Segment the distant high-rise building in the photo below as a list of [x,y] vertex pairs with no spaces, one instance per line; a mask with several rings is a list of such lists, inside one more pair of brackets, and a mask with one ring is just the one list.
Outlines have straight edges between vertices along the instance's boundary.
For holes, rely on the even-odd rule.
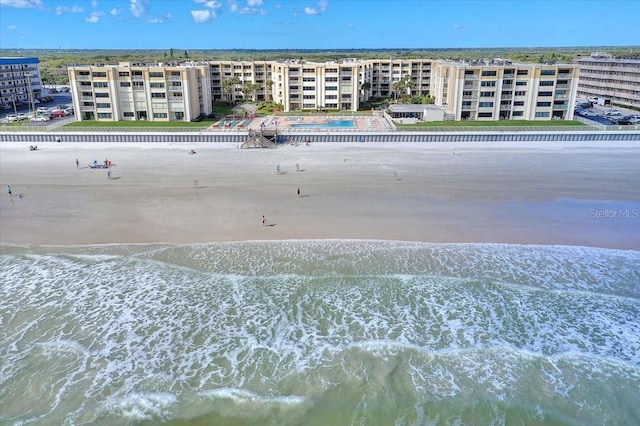
[[611,55],[603,53],[593,53],[590,57],[577,59],[576,63],[579,69],[579,82],[577,92],[578,98],[585,99],[596,97],[605,99],[616,105],[640,108],[640,60],[628,59],[614,59]]
[[6,108],[16,108],[17,105],[24,104],[33,104],[37,99],[41,97],[42,87],[41,76],[39,66],[39,59],[35,57],[0,57],[0,104]]

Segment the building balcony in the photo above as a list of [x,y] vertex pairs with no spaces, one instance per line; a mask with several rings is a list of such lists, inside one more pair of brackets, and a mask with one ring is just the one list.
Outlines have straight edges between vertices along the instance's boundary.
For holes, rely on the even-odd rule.
[[471,81],[479,80],[479,76],[477,75],[469,74],[465,74],[464,76],[464,80],[473,80]]
[[76,75],[75,78],[78,81],[91,81],[91,77],[89,76],[80,75]]
[[180,81],[182,80],[181,76],[168,76],[167,79],[169,81]]
[[478,96],[476,95],[465,95],[461,98],[464,100],[477,100],[478,98]]

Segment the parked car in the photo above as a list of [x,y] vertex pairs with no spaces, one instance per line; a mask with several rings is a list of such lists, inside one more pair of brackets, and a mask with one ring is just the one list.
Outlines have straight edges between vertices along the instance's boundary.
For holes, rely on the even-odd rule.
[[5,117],[5,118],[8,123],[14,122],[18,121],[18,119],[17,115],[13,114],[10,114]]
[[50,121],[50,118],[46,115],[36,115],[29,120],[32,122],[45,122]]
[[635,115],[633,115],[628,116],[630,117],[630,121],[634,124],[640,124],[640,115],[633,114]]
[[66,117],[66,113],[62,110],[55,110],[53,112],[52,110],[51,116],[54,118]]
[[68,108],[63,110],[64,111],[66,115],[74,115],[74,109],[72,108]]
[[631,116],[623,116],[625,117],[616,118],[612,118],[611,120],[614,124],[619,125],[630,125],[634,123],[631,120]]
[[28,119],[28,118],[27,114],[23,113],[18,113],[14,114],[16,115],[18,121],[24,120]]
[[38,107],[36,111],[36,113],[48,113],[48,111],[49,111],[47,107]]
[[581,115],[585,117],[593,117],[598,116],[598,113],[593,111],[587,110],[582,110],[582,111]]

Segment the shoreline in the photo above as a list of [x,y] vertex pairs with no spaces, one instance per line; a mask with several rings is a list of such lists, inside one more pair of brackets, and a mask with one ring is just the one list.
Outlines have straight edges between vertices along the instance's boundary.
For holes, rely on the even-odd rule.
[[[640,224],[640,174],[640,147],[625,142],[520,144],[516,143],[352,143],[281,146],[274,150],[238,150],[235,143],[198,144],[142,143],[45,143],[32,153],[24,143],[0,143],[0,180],[5,189],[10,184],[15,194],[10,200],[6,192],[0,197],[0,245],[190,244],[241,241],[355,239],[439,243],[477,243],[578,246],[640,250],[640,236],[633,232]],[[106,170],[90,170],[87,164],[109,158],[115,165],[110,179]]]

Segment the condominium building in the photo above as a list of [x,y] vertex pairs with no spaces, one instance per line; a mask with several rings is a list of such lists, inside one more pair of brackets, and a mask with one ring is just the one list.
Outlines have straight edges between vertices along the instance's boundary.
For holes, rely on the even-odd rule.
[[0,104],[6,108],[9,107],[15,109],[17,105],[24,104],[32,104],[37,99],[41,97],[42,85],[39,64],[39,59],[34,57],[0,57]]
[[195,64],[165,65],[161,63],[152,65],[134,64],[124,62],[117,65],[81,66],[69,67],[68,71],[70,80],[71,90],[77,120],[131,121],[136,120],[165,121],[189,121],[199,116],[210,114],[212,110],[211,95],[211,82],[208,64]]
[[603,53],[593,53],[589,58],[581,58],[575,61],[579,69],[579,82],[577,92],[578,98],[585,99],[592,97],[604,98],[617,105],[631,107],[640,108],[640,60],[624,59],[615,59],[610,55]]
[[201,114],[209,114],[214,102],[247,100],[274,102],[283,106],[284,111],[309,110],[329,110],[358,111],[362,103],[373,97],[394,98],[406,95],[413,97],[434,96],[436,104],[447,108],[447,118],[459,120],[484,120],[517,119],[533,120],[572,119],[577,81],[577,71],[574,65],[531,65],[490,62],[473,64],[424,59],[350,60],[320,63],[299,60],[277,61],[213,61],[176,65],[134,65],[125,63],[115,66],[86,66],[69,68],[69,73],[77,120],[190,120]]
[[526,120],[573,119],[573,109],[577,84],[577,71],[573,65],[514,64],[508,61],[500,61],[467,63],[436,61],[434,68],[435,80],[432,85],[436,98],[434,103],[445,107],[455,120]]

